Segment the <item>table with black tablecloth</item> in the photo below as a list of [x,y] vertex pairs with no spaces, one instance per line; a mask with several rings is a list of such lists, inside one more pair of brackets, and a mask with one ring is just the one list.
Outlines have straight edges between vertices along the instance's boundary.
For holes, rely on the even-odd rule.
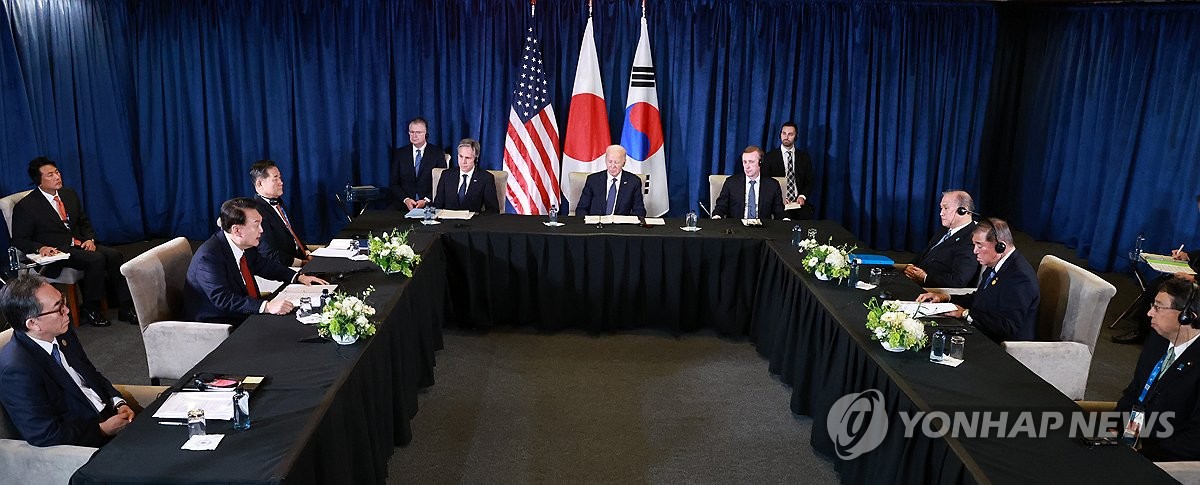
[[[87,464],[76,478],[155,477],[185,482],[178,471],[200,463],[238,472],[201,472],[212,481],[329,481],[352,476],[355,483],[380,482],[392,445],[408,441],[408,419],[416,409],[415,389],[432,383],[433,350],[440,348],[441,323],[474,328],[508,325],[531,326],[541,330],[579,329],[598,334],[647,327],[679,332],[709,329],[725,335],[746,335],[768,362],[768,369],[792,388],[792,411],[814,418],[812,445],[832,457],[832,442],[824,421],[832,402],[845,395],[876,388],[883,394],[891,425],[882,446],[853,460],[832,459],[843,480],[933,483],[1115,480],[1170,481],[1166,473],[1125,447],[1087,448],[1062,432],[1047,438],[904,438],[898,411],[1071,412],[1076,405],[979,333],[967,336],[967,361],[956,369],[934,364],[921,352],[889,353],[868,337],[865,302],[874,294],[819,280],[799,270],[800,254],[790,246],[791,223],[769,221],[765,227],[745,227],[735,220],[704,220],[698,233],[681,232],[678,219],[656,227],[584,224],[581,218],[564,218],[565,227],[546,227],[543,218],[490,215],[426,226],[391,211],[365,213],[344,229],[342,237],[409,229],[427,256],[411,282],[394,282],[376,271],[346,276],[355,288],[373,281],[383,299],[398,302],[368,346],[335,347],[330,344],[292,344],[306,330],[278,317],[255,317],[255,331],[243,335],[249,322],[196,368],[221,372],[264,372],[299,378],[281,386],[277,377],[255,399],[255,427],[246,434],[231,433],[216,454],[180,452],[181,430],[137,422]],[[805,221],[800,226],[817,230],[820,241],[855,242],[849,233],[831,221]],[[150,453],[151,470],[128,469],[138,459],[124,457],[146,448],[134,439],[173,445]],[[883,286],[897,297],[911,299],[921,290],[907,279],[889,277]],[[314,263],[308,270],[335,273],[346,268],[321,268]],[[254,450],[246,460],[229,445]],[[279,354],[256,350],[271,345],[281,345]]]

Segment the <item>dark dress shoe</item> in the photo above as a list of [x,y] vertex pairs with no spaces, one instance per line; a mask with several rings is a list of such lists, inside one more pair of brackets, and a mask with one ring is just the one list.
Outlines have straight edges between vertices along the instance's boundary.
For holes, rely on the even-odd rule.
[[139,323],[138,317],[136,313],[132,308],[128,308],[119,311],[117,318],[119,320],[124,321],[132,325],[138,325]]
[[107,327],[112,324],[97,310],[83,309],[81,310],[83,322],[89,325],[97,327]]
[[1134,330],[1125,334],[1114,336],[1111,339],[1112,342],[1119,344],[1142,344],[1145,340],[1148,334],[1148,332],[1138,330]]

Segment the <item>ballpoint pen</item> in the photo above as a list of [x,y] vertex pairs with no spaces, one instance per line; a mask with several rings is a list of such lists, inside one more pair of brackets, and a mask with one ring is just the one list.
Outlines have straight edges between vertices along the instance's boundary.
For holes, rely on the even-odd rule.
[[186,426],[187,424],[186,422],[176,421],[158,421],[158,424],[162,425],[177,426]]

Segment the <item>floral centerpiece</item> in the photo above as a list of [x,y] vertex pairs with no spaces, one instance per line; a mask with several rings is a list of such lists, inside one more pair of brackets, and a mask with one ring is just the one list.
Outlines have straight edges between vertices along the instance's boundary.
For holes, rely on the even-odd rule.
[[369,260],[380,266],[387,273],[401,273],[405,276],[411,277],[413,268],[420,264],[421,256],[417,255],[408,242],[409,231],[400,232],[394,229],[391,233],[385,232],[379,237],[371,235],[368,241],[368,256]]
[[343,293],[336,293],[322,309],[317,327],[319,336],[327,338],[331,338],[341,344],[352,344],[359,338],[375,335],[376,330],[375,325],[368,319],[375,314],[376,310],[371,306],[365,303],[366,298],[374,291],[373,285],[357,296]]
[[925,346],[927,339],[923,323],[905,312],[899,310],[899,305],[893,301],[880,305],[874,297],[865,305],[868,309],[866,327],[872,331],[872,339],[879,341],[887,350],[895,352],[906,350],[917,350]]
[[807,251],[802,260],[802,265],[805,270],[816,275],[819,279],[826,280],[834,278],[842,279],[850,276],[851,267],[848,255],[857,248],[846,245],[836,246],[825,244],[817,244],[815,240],[808,238],[800,242],[801,250]]

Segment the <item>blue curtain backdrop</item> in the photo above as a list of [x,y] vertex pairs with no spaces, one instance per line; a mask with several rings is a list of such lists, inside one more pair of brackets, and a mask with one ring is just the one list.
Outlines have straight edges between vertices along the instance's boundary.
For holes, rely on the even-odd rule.
[[[1200,241],[1194,199],[1200,129],[1195,76],[1200,70],[1200,13],[1196,6],[1033,6],[954,2],[726,0],[662,0],[646,2],[666,143],[672,215],[680,214],[705,197],[707,175],[739,171],[737,155],[746,145],[776,146],[780,124],[793,119],[799,126],[799,144],[814,156],[818,215],[840,221],[875,248],[915,250],[923,246],[938,225],[934,208],[941,190],[961,187],[976,193],[985,212],[1010,218],[1019,230],[1077,247],[1097,268],[1113,267],[1138,232],[1146,232],[1154,248]],[[0,150],[0,190],[5,194],[30,188],[23,169],[28,160],[43,153],[59,161],[68,185],[78,188],[103,240],[115,243],[156,236],[207,237],[220,201],[251,192],[247,166],[258,158],[274,158],[282,166],[289,209],[303,220],[303,236],[310,241],[328,239],[343,223],[331,195],[347,182],[386,184],[388,149],[406,143],[406,120],[418,115],[429,119],[431,140],[447,146],[468,135],[483,142],[482,166],[501,167],[505,124],[528,9],[526,0],[386,0],[259,2],[232,1],[4,0],[0,4]],[[619,140],[631,61],[638,37],[641,0],[596,0],[593,15],[612,137]],[[542,39],[557,118],[565,125],[587,7],[585,0],[541,0],[533,23]]]

